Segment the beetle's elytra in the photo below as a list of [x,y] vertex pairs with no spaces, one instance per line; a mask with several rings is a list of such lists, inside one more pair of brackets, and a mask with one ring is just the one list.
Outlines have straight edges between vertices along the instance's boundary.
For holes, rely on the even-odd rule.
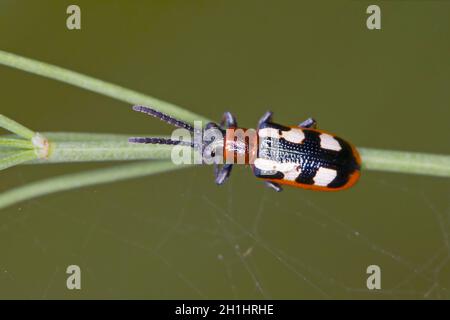
[[[259,122],[254,135],[247,134],[248,129],[238,128],[235,117],[230,112],[225,112],[220,125],[212,122],[208,123],[202,131],[215,130],[218,134],[218,139],[213,139],[216,150],[221,152],[220,158],[222,165],[215,163],[215,180],[218,185],[223,184],[230,175],[233,164],[240,163],[250,164],[256,177],[264,180],[267,185],[277,191],[282,191],[281,185],[285,185],[322,191],[336,191],[346,189],[354,185],[360,176],[361,159],[357,150],[352,144],[330,133],[316,128],[316,121],[310,118],[296,126],[284,126],[272,122],[272,112],[266,112]],[[134,110],[154,116],[172,125],[194,132],[194,128],[189,124],[166,115],[148,107],[134,106]],[[129,142],[136,143],[167,144],[174,145],[187,143],[180,141],[160,138],[130,138]],[[208,145],[212,145],[212,141],[207,141],[198,146],[193,143],[187,144],[193,147],[199,147],[201,151],[207,150]],[[246,131],[246,135],[241,139],[236,139],[238,130],[240,132]],[[235,161],[240,157],[242,162]]]

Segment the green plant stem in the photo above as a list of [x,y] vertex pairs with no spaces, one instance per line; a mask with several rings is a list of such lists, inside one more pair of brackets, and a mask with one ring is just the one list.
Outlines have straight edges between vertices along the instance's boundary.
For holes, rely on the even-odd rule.
[[363,165],[363,169],[370,170],[414,174],[435,176],[446,177],[450,177],[450,156],[446,155],[429,154],[423,153],[407,152],[388,150],[384,150],[365,148],[357,148],[361,154]]
[[159,111],[169,114],[174,117],[181,119],[188,122],[201,121],[205,123],[211,121],[206,118],[172,104],[144,94],[113,84],[76,72],[53,65],[0,50],[0,64],[22,70],[31,73],[63,82],[94,92],[132,104],[139,104],[151,106]]
[[[159,145],[131,144],[127,142],[129,135],[107,134],[67,133],[55,133],[47,132],[43,134],[53,141],[49,158],[36,160],[31,163],[54,163],[77,162],[110,161],[139,160],[152,159],[159,160],[170,159],[173,146]],[[442,155],[384,150],[365,148],[358,148],[362,158],[364,170],[391,171],[389,172],[408,173],[446,177],[450,177],[450,156]]]
[[133,178],[142,177],[188,167],[184,165],[176,165],[167,161],[160,161],[158,162],[141,162],[106,168],[59,176],[40,181],[35,182],[13,189],[7,191],[0,194],[0,209],[2,209],[23,201],[53,193],[89,186],[119,181]]
[[0,170],[3,170],[19,164],[25,163],[32,160],[37,159],[36,151],[32,150],[27,150],[25,151],[20,151],[12,154],[8,154],[8,155],[1,158],[0,159]]
[[[48,132],[43,134],[52,141],[52,146],[50,154],[47,159],[35,159],[32,163],[60,163],[106,161],[114,161],[135,160],[154,159],[159,160],[170,159],[172,150],[172,146],[158,145],[132,144],[127,142],[129,135],[107,134],[69,133],[54,133]],[[365,148],[359,148],[363,162],[363,170],[369,170],[386,171],[402,173],[410,173],[435,176],[450,177],[450,156],[442,155],[384,150]]]
[[[49,163],[69,162],[102,161],[134,160],[153,159],[170,159],[172,147],[163,145],[154,145],[132,144],[128,143],[128,135],[101,135],[103,139],[95,138],[95,134],[76,135],[79,141],[64,141],[67,136],[70,140],[75,137],[72,133],[55,135],[51,133],[44,133],[50,140],[55,137],[55,141],[48,159],[41,160],[37,161],[41,163],[51,162]],[[389,172],[408,173],[446,177],[450,177],[450,156],[420,153],[373,149],[367,148],[357,148],[361,154],[364,170],[391,171]]]
[[51,150],[48,158],[36,161],[42,163],[80,162],[101,161],[147,160],[152,159],[170,159],[172,150],[172,146],[164,145],[136,144],[132,144],[128,142],[129,135],[112,135],[108,137],[105,135],[101,135],[101,138],[97,138],[95,134],[85,134],[85,136],[80,135],[66,134],[69,139],[66,140],[64,134],[54,135],[51,133],[43,133],[52,141],[51,146]]

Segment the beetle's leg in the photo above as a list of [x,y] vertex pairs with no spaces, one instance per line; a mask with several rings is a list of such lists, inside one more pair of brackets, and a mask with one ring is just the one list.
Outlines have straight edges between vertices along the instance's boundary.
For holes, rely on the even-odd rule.
[[210,122],[206,124],[205,129],[206,130],[213,128],[219,128],[219,127],[216,123],[212,122]]
[[[229,176],[231,171],[231,164],[227,165],[219,166],[219,164],[215,163],[214,164],[214,170],[215,180],[216,184],[220,185],[224,183]],[[219,127],[219,125],[213,122],[209,122],[205,127],[205,131],[211,129],[223,130]],[[231,117],[233,116],[230,113]],[[224,116],[225,118],[225,113]]]
[[215,176],[216,176],[215,180],[216,184],[221,185],[226,181],[229,176],[231,172],[232,166],[232,164],[226,164],[222,166],[223,167],[219,169],[219,167],[216,163],[215,166]]
[[299,127],[307,128],[311,128],[316,129],[317,127],[317,122],[312,118],[308,118],[308,119],[299,124]]
[[276,191],[277,192],[281,192],[283,190],[281,186],[277,183],[270,181],[265,181],[266,186]]
[[258,123],[258,129],[262,127],[265,123],[270,122],[271,122],[272,118],[272,114],[273,114],[271,111],[267,111],[260,119]]
[[220,123],[220,126],[223,128],[225,125],[225,128],[235,128],[237,127],[237,123],[236,119],[232,113],[227,111],[223,114],[222,119]]

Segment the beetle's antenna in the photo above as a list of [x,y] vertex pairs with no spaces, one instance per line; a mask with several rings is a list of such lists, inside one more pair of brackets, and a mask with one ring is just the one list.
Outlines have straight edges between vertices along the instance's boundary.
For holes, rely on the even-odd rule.
[[168,115],[148,107],[143,106],[139,105],[132,106],[134,111],[141,112],[157,118],[171,125],[189,130],[190,132],[194,132],[194,128],[189,124],[183,121],[174,118]]
[[188,146],[194,148],[196,144],[193,142],[188,142],[182,141],[163,138],[149,137],[133,137],[128,140],[130,143],[151,144],[173,145],[177,145]]

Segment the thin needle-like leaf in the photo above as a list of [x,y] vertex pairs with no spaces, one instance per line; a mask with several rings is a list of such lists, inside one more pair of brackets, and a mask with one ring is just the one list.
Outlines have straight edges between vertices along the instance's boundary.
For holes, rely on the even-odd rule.
[[14,153],[10,154],[5,157],[0,158],[0,170],[3,170],[32,160],[37,159],[37,156],[34,150],[29,150],[25,151],[21,151]]
[[143,162],[128,164],[78,173],[59,176],[27,184],[23,186],[12,189],[0,194],[0,209],[2,209],[23,201],[53,193],[84,187],[107,183],[115,182],[123,180],[151,175],[188,167],[183,165],[175,165],[171,162],[165,161],[157,162]]

